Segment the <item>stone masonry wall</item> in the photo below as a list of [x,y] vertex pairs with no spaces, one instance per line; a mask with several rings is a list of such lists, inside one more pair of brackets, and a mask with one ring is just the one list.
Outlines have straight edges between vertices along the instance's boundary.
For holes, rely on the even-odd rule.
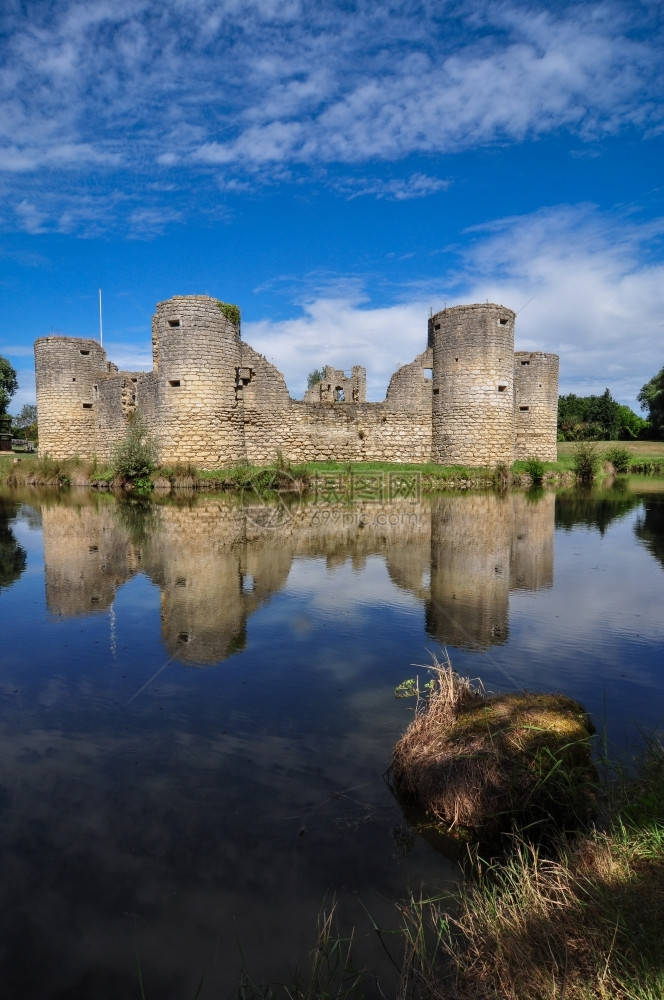
[[106,354],[95,340],[50,336],[36,340],[35,346],[36,389],[39,423],[39,451],[41,455],[48,454],[55,459],[66,459],[76,455],[90,460],[97,451],[97,404],[93,387],[101,374],[107,371]]
[[387,390],[386,405],[391,410],[397,409],[431,414],[432,400],[432,382],[433,350],[429,348],[410,363],[399,368],[392,376]]
[[164,460],[170,463],[191,462],[202,467],[224,466],[246,458],[242,409],[236,399],[237,370],[242,362],[239,331],[222,313],[216,300],[206,296],[177,296],[158,304],[153,323],[153,337],[158,349],[157,394],[155,433]]
[[354,366],[350,377],[328,365],[325,381],[307,392],[304,402],[291,399],[282,373],[249,345],[240,341],[239,331],[220,310],[217,299],[199,296],[177,296],[158,304],[153,321],[153,372],[119,372],[96,341],[64,337],[43,337],[35,343],[40,452],[57,458],[80,457],[108,460],[134,412],[139,410],[156,440],[161,464],[191,463],[202,468],[217,468],[245,461],[260,465],[282,457],[293,462],[320,460],[410,462],[491,466],[529,455],[555,461],[558,357],[536,352],[514,354],[514,312],[496,304],[452,307],[430,317],[428,349],[393,374],[383,403],[366,403],[366,373],[360,366]]
[[429,344],[433,348],[432,461],[445,465],[464,464],[490,467],[502,462],[511,465],[513,461],[514,423],[514,312],[499,305],[487,304],[454,307],[438,313],[429,319]]
[[543,461],[557,461],[557,420],[559,360],[557,355],[534,352],[516,352],[514,362],[515,408],[516,433],[515,442],[515,459],[537,458]]

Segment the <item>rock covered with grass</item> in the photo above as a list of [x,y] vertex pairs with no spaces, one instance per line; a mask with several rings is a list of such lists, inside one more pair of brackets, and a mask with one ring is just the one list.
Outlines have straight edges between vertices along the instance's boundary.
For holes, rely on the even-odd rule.
[[576,830],[592,814],[596,776],[591,755],[591,739],[594,729],[582,705],[564,695],[526,692],[491,695],[454,672],[449,661],[441,665],[434,657],[433,676],[426,697],[418,698],[414,719],[393,750],[388,775],[393,790],[404,807],[422,821],[433,820],[440,829],[462,839],[490,840],[515,827],[537,840],[553,830]]

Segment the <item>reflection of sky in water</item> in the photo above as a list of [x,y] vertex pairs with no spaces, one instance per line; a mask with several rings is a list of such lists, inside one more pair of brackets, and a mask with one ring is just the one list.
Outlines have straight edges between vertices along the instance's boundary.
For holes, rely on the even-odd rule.
[[[204,970],[207,990],[234,983],[239,967],[238,938],[257,974],[279,976],[307,949],[322,898],[336,890],[350,921],[364,921],[354,891],[384,920],[407,885],[437,884],[451,869],[420,840],[406,857],[393,836],[402,819],[381,778],[394,741],[408,721],[409,702],[395,702],[392,690],[438,647],[424,620],[446,630],[455,615],[486,633],[487,616],[508,614],[504,632],[483,650],[449,649],[458,670],[481,677],[489,689],[509,689],[512,683],[562,691],[582,700],[613,740],[632,740],[639,725],[649,730],[662,725],[663,568],[634,533],[641,504],[604,525],[604,535],[587,526],[556,530],[553,572],[536,561],[549,559],[554,508],[475,504],[488,538],[474,546],[473,521],[456,521],[464,510],[456,501],[438,506],[439,523],[404,540],[394,533],[292,536],[264,549],[235,541],[219,563],[236,583],[215,579],[213,558],[209,587],[229,635],[246,618],[245,647],[204,669],[179,662],[173,637],[185,629],[176,615],[196,617],[198,604],[166,600],[162,591],[192,573],[166,545],[126,550],[133,567],[111,566],[118,588],[112,607],[64,617],[46,611],[41,529],[20,516],[11,525],[28,557],[22,578],[0,594],[3,635],[0,650],[0,771],[3,987],[8,996],[95,998],[127,996],[136,990],[134,945],[137,941],[148,996],[192,996]],[[495,576],[475,618],[453,607],[468,580],[482,571],[487,550]],[[60,556],[60,585],[79,571],[70,545]],[[106,510],[101,546],[116,552],[113,517]],[[467,551],[468,576],[453,579]],[[449,601],[438,616],[430,612],[433,599]],[[214,552],[215,539],[207,533],[200,552]],[[72,589],[84,603],[79,574]]]

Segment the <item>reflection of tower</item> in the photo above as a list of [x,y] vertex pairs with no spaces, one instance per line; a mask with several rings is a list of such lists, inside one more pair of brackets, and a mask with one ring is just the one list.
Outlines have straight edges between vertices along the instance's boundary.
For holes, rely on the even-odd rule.
[[245,457],[243,413],[236,400],[236,385],[241,364],[241,346],[239,330],[223,313],[216,299],[198,296],[180,296],[158,303],[153,321],[153,357],[158,386],[156,433],[171,461],[193,462],[206,467],[236,462]]
[[510,590],[533,590],[552,587],[553,581],[555,493],[549,492],[533,501],[523,494],[512,494],[512,501],[514,514],[510,574]]
[[559,359],[557,355],[534,352],[516,352],[514,358],[515,418],[516,426],[515,459],[537,458],[544,461],[557,461],[557,424]]
[[158,521],[149,551],[149,563],[144,568],[161,588],[161,611],[162,637],[170,653],[185,662],[210,663],[223,659],[244,645],[245,617],[242,595],[241,563],[244,532],[244,515],[239,507],[224,506],[209,500],[191,507],[164,506],[159,508]]
[[83,458],[91,458],[97,451],[97,428],[98,380],[107,369],[105,352],[95,340],[50,336],[35,341],[35,364],[37,404],[39,416],[39,453],[49,455],[54,458],[68,458],[76,454]]
[[107,609],[112,605],[117,587],[131,578],[136,568],[127,532],[119,522],[114,507],[75,506],[54,505],[42,508],[47,607],[50,612],[69,617]]
[[468,464],[479,466],[492,466],[502,462],[512,465],[514,445],[514,329],[515,313],[503,306],[488,304],[482,305],[457,306],[437,313],[429,321],[429,345],[433,350],[432,445],[432,461],[447,465]]
[[439,498],[432,502],[431,598],[426,608],[426,628],[428,633],[440,643],[460,647],[483,648],[506,641],[508,632],[509,579],[512,508],[509,496],[503,498],[492,493]]

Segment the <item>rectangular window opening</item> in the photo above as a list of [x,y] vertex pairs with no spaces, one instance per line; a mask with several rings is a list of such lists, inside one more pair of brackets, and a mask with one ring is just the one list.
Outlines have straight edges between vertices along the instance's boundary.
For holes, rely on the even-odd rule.
[[499,384],[498,387],[498,392],[505,392],[507,388],[507,385],[505,384]]
[[82,406],[86,409],[92,409],[93,404],[91,403],[83,403]]
[[441,324],[439,323],[434,325],[434,330],[436,331],[440,330]]
[[80,354],[83,356],[87,356],[90,354],[90,350],[88,349],[80,349]]
[[423,377],[427,380],[432,380],[432,369],[430,368],[423,368],[422,371]]
[[500,318],[499,321],[499,325],[504,326],[502,325],[507,325],[508,321],[506,318]]
[[531,363],[528,360],[524,361],[522,359],[521,364],[523,366],[527,366]]
[[168,322],[169,327],[174,328],[179,328],[181,325],[181,321],[178,317],[178,319],[169,319]]
[[174,380],[169,380],[169,385],[173,387],[180,387],[181,383],[182,382],[178,379],[172,379]]
[[521,412],[525,412],[529,411],[529,406],[520,406],[519,409]]
[[438,389],[440,388],[436,388],[434,389],[433,390],[433,395],[438,395],[440,390]]

